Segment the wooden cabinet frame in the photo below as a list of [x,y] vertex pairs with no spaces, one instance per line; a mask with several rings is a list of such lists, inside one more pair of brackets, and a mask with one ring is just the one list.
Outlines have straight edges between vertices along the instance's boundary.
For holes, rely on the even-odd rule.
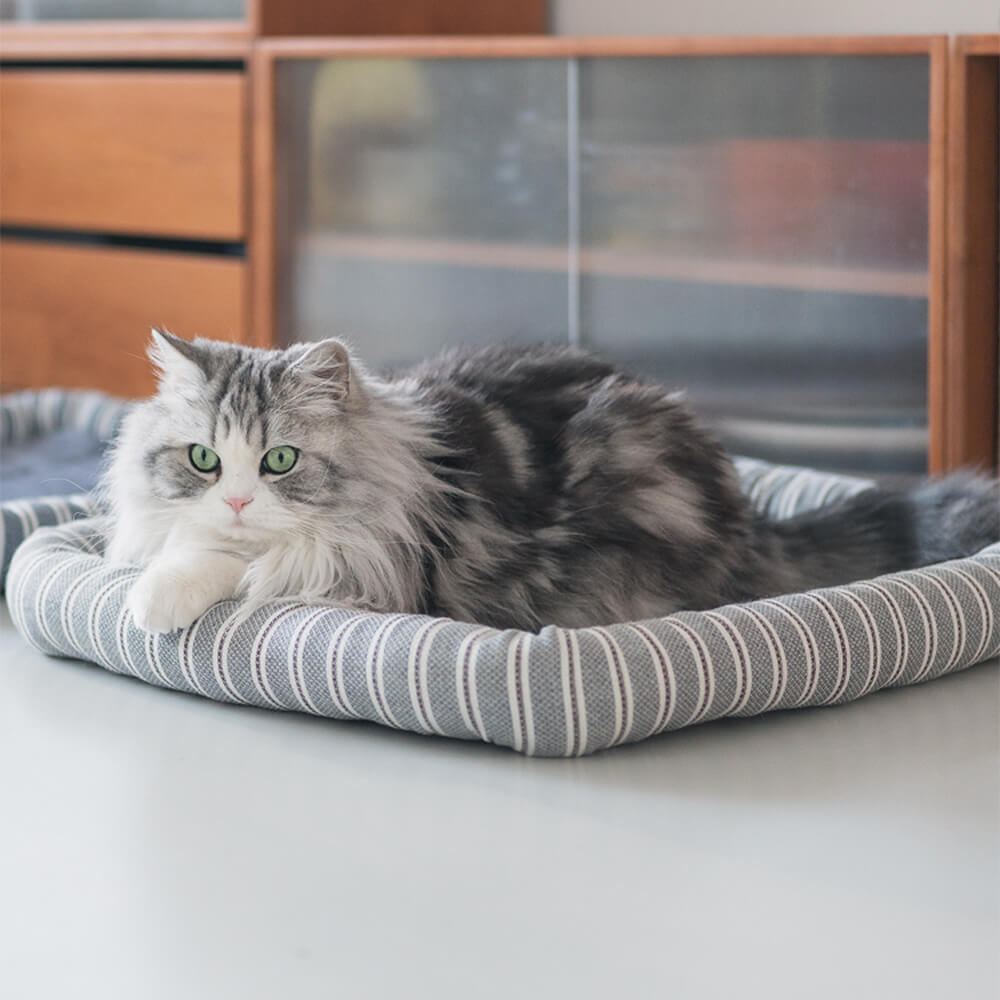
[[953,40],[950,56],[948,117],[947,286],[947,344],[942,389],[949,417],[942,445],[944,467],[1000,465],[998,423],[998,342],[1000,338],[1000,303],[998,297],[999,247],[1000,210],[1000,35],[961,36]]
[[50,56],[54,58],[135,58],[145,54],[152,58],[169,58],[172,54],[217,57],[246,55],[250,44],[260,37],[335,35],[339,36],[482,35],[543,33],[548,29],[546,0],[505,0],[488,3],[473,3],[468,0],[409,0],[404,4],[383,0],[366,3],[346,3],[327,0],[246,0],[244,17],[230,20],[139,19],[90,21],[84,20],[25,22],[3,21],[0,51],[5,58]]
[[[929,120],[928,367],[929,465],[934,473],[964,465],[996,466],[998,456],[998,385],[997,162],[998,102],[1000,98],[1000,35],[945,37],[578,38],[537,36],[332,38],[326,37],[267,38],[269,32],[294,29],[303,33],[333,31],[329,5],[307,1],[248,0],[247,15],[242,21],[133,22],[24,24],[4,23],[0,38],[0,59],[17,62],[224,61],[244,65],[248,76],[247,211],[247,341],[265,347],[274,343],[280,228],[276,224],[275,148],[281,137],[275,115],[275,72],[278,61],[335,57],[538,58],[897,54],[922,54],[929,58]],[[531,30],[542,4],[516,4],[519,30]],[[435,0],[446,16],[452,0]],[[478,30],[496,30],[486,19]]]
[[487,59],[491,58],[678,57],[690,56],[924,54],[929,59],[929,232],[927,292],[928,306],[928,369],[929,467],[935,473],[969,462],[991,463],[994,452],[979,445],[956,451],[948,442],[968,439],[968,428],[996,410],[981,393],[958,403],[963,369],[948,358],[978,353],[967,341],[967,331],[951,323],[947,307],[948,211],[947,170],[955,150],[949,151],[949,45],[947,37],[903,36],[899,37],[649,38],[494,38],[284,39],[260,41],[252,54],[253,180],[251,284],[253,291],[253,343],[262,346],[272,345],[279,311],[276,264],[283,252],[276,216],[275,148],[281,137],[275,114],[275,68],[280,61],[364,57]]

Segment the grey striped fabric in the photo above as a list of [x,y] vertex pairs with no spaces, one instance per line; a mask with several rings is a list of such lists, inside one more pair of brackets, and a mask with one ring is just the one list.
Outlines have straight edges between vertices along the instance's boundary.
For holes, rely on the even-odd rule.
[[35,390],[6,394],[0,398],[0,444],[22,441],[60,429],[71,428],[88,431],[99,440],[106,441],[113,437],[130,405],[127,401],[94,391],[57,389]]
[[15,624],[30,643],[46,653],[81,658],[152,683],[218,700],[345,719],[362,719],[415,732],[497,743],[532,756],[577,756],[717,718],[852,701],[881,688],[917,683],[971,666],[1000,652],[1000,545],[991,546],[975,557],[842,587],[637,623],[572,630],[548,627],[536,634],[411,615],[360,613],[287,601],[247,614],[233,601],[217,605],[187,629],[168,635],[150,635],[134,627],[124,597],[138,570],[107,565],[99,555],[99,523],[94,519],[36,532],[17,552],[9,576],[8,601]]
[[[1000,544],[971,558],[837,588],[636,623],[572,630],[549,627],[533,634],[419,616],[362,613],[286,601],[248,613],[235,602],[220,603],[187,629],[166,636],[146,634],[133,626],[124,598],[139,570],[110,566],[102,560],[100,525],[88,498],[68,497],[3,504],[5,571],[11,542],[24,539],[9,570],[7,595],[13,620],[28,642],[48,654],[76,657],[154,684],[224,701],[345,719],[361,719],[422,733],[497,743],[536,756],[577,756],[717,718],[850,701],[882,688],[916,683],[956,671],[1000,653]],[[744,459],[736,460],[744,489],[758,507],[776,517],[789,516],[862,491],[870,482]],[[53,391],[4,399],[2,439],[52,430],[71,420],[89,421],[96,433],[112,433],[124,411],[121,402]]]
[[[128,409],[128,402],[98,392],[56,389],[7,394],[0,398],[0,446],[26,441],[60,430],[72,429],[91,434],[97,441],[106,442],[112,439]],[[0,590],[3,586],[14,551],[27,536],[40,527],[55,525],[96,514],[96,506],[88,496],[79,493],[6,502],[0,506]]]

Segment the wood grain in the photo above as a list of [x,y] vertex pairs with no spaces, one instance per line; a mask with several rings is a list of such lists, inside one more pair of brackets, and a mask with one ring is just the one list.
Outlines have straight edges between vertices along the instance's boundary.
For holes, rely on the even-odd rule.
[[275,62],[262,52],[256,52],[251,63],[252,73],[251,112],[253,141],[251,166],[252,186],[249,237],[251,342],[258,347],[278,346],[276,298],[278,249],[275,119]]
[[196,335],[238,341],[245,335],[245,264],[239,258],[67,245],[8,239],[0,241],[0,383],[5,390],[56,385],[95,388],[126,395],[144,395],[154,384],[144,352],[152,325],[162,325],[188,338]]
[[249,26],[239,21],[179,21],[95,21],[36,23],[4,23],[0,36],[0,58],[21,60],[62,59],[90,59],[113,60],[145,58],[207,60],[247,57],[249,49]]
[[1000,56],[1000,33],[988,33],[990,34],[966,35],[958,36],[955,41],[958,49],[968,55],[987,55]]
[[787,55],[928,54],[934,46],[947,44],[944,36],[776,36],[772,37],[718,36],[623,37],[619,38],[556,36],[499,37],[455,37],[319,38],[262,39],[258,46],[275,57],[308,59],[338,56],[390,56],[420,58],[568,58],[577,57],[741,55]]
[[930,50],[929,110],[928,269],[930,280],[928,299],[928,374],[927,381],[929,436],[928,468],[931,474],[939,474],[947,470],[947,424],[949,416],[947,393],[947,364],[948,348],[945,323],[947,286],[945,273],[947,189],[947,113],[948,49],[946,39],[935,39]]
[[948,283],[946,396],[948,409],[946,463],[949,468],[972,465],[990,469],[998,459],[998,342],[1000,338],[1000,304],[998,300],[998,226],[1000,219],[1000,177],[998,173],[1000,118],[1000,43],[994,55],[969,55],[980,50],[981,45],[967,46],[961,38],[953,46],[949,98],[948,213],[947,279]]
[[406,0],[405,4],[392,0],[251,0],[250,20],[254,33],[261,36],[294,35],[434,35],[465,34],[474,35],[543,32],[547,29],[547,0],[496,0],[475,3],[468,0]]
[[0,217],[6,224],[226,240],[240,240],[244,232],[244,78],[240,72],[186,72],[29,69],[0,72],[0,174],[3,182]]

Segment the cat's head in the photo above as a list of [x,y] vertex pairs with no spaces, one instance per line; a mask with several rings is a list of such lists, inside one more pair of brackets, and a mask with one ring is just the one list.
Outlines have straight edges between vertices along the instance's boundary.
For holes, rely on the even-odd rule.
[[149,353],[159,373],[158,392],[146,409],[141,434],[134,434],[128,446],[132,474],[144,477],[145,492],[158,500],[160,512],[182,517],[192,527],[236,541],[265,544],[274,536],[302,526],[309,514],[357,505],[350,495],[354,481],[343,465],[351,458],[351,425],[365,409],[365,391],[347,348],[335,339],[273,352],[206,340],[187,341],[161,331],[154,331]]

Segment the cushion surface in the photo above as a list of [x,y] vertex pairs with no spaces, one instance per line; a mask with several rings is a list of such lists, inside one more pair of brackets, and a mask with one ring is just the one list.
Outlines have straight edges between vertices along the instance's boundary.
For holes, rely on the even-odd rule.
[[[36,531],[19,547],[11,567],[6,590],[12,617],[27,641],[46,653],[74,657],[156,684],[224,701],[347,719],[362,719],[415,732],[498,743],[533,756],[576,756],[720,717],[847,702],[879,689],[916,683],[959,670],[1000,653],[1000,543],[966,559],[840,587],[640,622],[580,629],[544,628],[535,634],[407,614],[375,614],[282,600],[248,614],[234,601],[219,603],[188,628],[163,636],[136,629],[124,599],[139,570],[103,562],[99,517],[77,520],[68,501],[37,504],[19,502],[17,520],[29,529],[41,516],[68,523]],[[746,493],[757,506],[780,518],[833,501],[871,485],[859,480],[741,459],[737,463]]]

